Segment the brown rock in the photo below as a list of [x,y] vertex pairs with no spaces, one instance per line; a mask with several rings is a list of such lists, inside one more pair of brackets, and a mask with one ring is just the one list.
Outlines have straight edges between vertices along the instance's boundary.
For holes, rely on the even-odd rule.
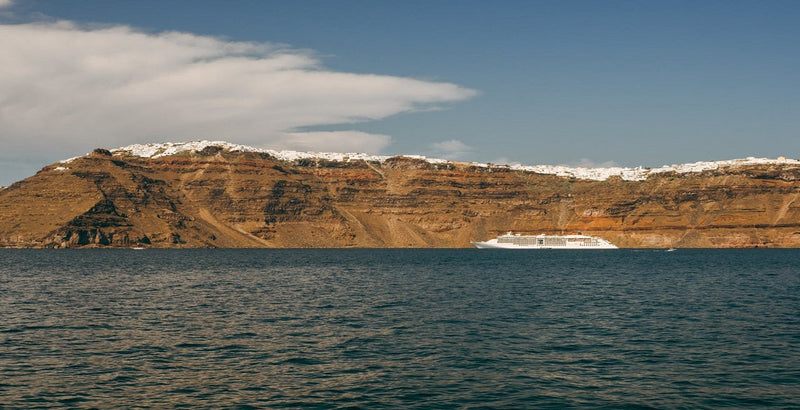
[[791,163],[751,165],[692,174],[658,173],[643,181],[625,181],[617,177],[602,181],[582,180],[513,170],[506,167],[480,167],[461,163],[433,164],[416,158],[394,157],[381,163],[360,161],[340,162],[318,159],[284,162],[262,153],[234,152],[209,147],[199,152],[152,159],[129,157],[99,149],[68,164],[68,170],[52,164],[35,175],[0,191],[0,247],[469,247],[471,241],[488,239],[506,231],[522,233],[556,233],[577,231],[605,238],[622,247],[800,247],[800,167]]

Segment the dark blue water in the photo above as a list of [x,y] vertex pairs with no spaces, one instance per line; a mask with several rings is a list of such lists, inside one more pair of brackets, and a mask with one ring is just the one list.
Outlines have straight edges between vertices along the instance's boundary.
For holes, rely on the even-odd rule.
[[102,250],[78,251],[0,250],[0,408],[62,407],[389,408],[791,408],[800,406],[800,250],[554,251],[466,250]]

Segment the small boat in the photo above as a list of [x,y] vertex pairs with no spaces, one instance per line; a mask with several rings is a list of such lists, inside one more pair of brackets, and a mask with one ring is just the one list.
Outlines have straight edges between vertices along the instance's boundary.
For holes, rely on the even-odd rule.
[[524,235],[509,233],[502,235],[484,242],[471,242],[474,246],[480,249],[617,249],[617,247],[608,241],[601,238],[585,235],[579,233],[564,235]]

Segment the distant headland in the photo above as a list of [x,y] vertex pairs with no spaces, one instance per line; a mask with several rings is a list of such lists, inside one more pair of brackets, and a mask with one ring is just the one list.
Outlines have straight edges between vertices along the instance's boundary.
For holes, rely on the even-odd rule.
[[218,141],[196,141],[181,143],[138,144],[110,150],[103,149],[44,167],[35,175],[0,190],[0,247],[62,248],[67,247],[222,247],[226,248],[349,247],[469,247],[471,241],[486,240],[502,232],[541,233],[581,232],[609,240],[622,247],[800,247],[800,160],[752,158],[665,166],[656,168],[588,168],[542,165],[500,165],[448,161],[415,155],[380,156],[357,153],[326,153],[266,150]]

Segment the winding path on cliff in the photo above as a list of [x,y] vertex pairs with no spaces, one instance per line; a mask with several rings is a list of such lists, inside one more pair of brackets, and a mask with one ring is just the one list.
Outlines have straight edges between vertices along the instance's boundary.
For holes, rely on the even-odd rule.
[[240,237],[252,243],[251,247],[273,247],[274,245],[267,241],[241,229],[229,226],[217,220],[207,208],[198,208],[198,216],[205,222],[222,232],[232,237]]
[[[216,229],[221,233],[232,238],[241,238],[247,242],[246,247],[272,247],[275,245],[268,241],[252,234],[243,229],[223,223],[217,219],[209,209],[200,205],[196,198],[189,198],[197,212],[197,216],[204,222]],[[197,171],[190,173],[185,173],[179,177],[183,188],[180,192],[192,192],[187,187],[192,182],[197,181],[202,179],[207,170],[211,165],[211,163],[204,163]],[[226,162],[225,167],[229,174],[233,172],[234,165]]]
[[785,217],[792,204],[800,197],[800,193],[795,193],[791,198],[787,198],[784,203],[780,208],[772,225],[777,225],[779,221]]

